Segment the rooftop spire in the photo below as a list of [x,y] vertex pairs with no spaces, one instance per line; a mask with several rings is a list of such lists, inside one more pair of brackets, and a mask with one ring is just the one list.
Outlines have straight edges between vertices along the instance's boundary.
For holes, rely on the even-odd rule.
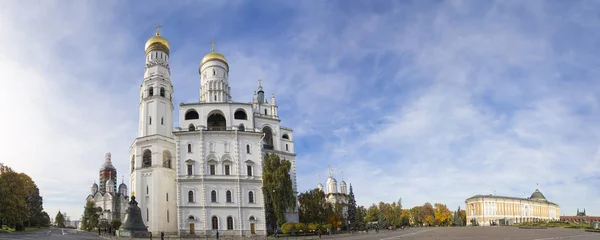
[[212,52],[216,51],[215,50],[214,46],[215,42],[214,40],[210,40],[212,41],[210,42],[212,46]]

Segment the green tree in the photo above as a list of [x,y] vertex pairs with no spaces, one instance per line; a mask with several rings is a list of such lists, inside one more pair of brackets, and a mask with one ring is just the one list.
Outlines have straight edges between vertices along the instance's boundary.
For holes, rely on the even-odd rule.
[[26,196],[25,201],[28,211],[28,218],[24,225],[27,227],[36,226],[40,226],[42,221],[43,203],[42,197],[39,194],[39,190],[37,186],[33,180],[27,175],[23,173],[19,173],[19,177],[20,177],[23,183]]
[[423,222],[424,223],[428,223],[429,225],[433,225],[434,223],[435,218],[433,206],[430,203],[426,202],[422,207],[421,211],[420,212],[420,217]]
[[299,206],[299,213],[300,221],[304,223],[318,223],[322,224],[326,223],[329,215],[333,213],[331,204],[326,202],[325,195],[323,191],[319,189],[314,189],[303,193],[298,196]]
[[350,226],[352,229],[357,228],[358,219],[357,214],[357,207],[355,197],[353,191],[352,185],[350,184],[349,196],[347,210],[347,220],[350,222]]
[[464,210],[459,210],[460,215],[461,219],[461,220],[463,224],[462,226],[466,225],[467,221],[466,220],[466,211]]
[[461,211],[460,206],[459,206],[457,211],[454,213],[453,220],[453,225],[456,226],[462,226],[464,225],[462,219],[461,215]]
[[293,189],[291,178],[289,173],[291,168],[291,162],[285,159],[281,160],[277,154],[266,153],[264,157],[263,166],[263,188],[262,188],[265,199],[265,209],[267,217],[267,225],[271,226],[275,229],[286,221],[285,216],[286,211],[294,209],[296,206],[296,194]]
[[374,204],[368,208],[366,212],[365,221],[366,219],[367,223],[374,222],[378,221],[380,212],[378,207]]
[[84,208],[84,213],[82,217],[82,226],[83,230],[91,231],[92,229],[97,227],[99,222],[99,215],[97,210],[98,210],[95,206],[94,202],[88,200]]
[[41,218],[40,226],[47,227],[49,227],[51,223],[50,220],[50,218],[47,212],[43,211],[41,215],[42,215]]
[[365,220],[367,211],[364,206],[359,206],[357,207],[356,216],[356,225],[359,229],[361,228],[366,227],[366,222]]
[[64,228],[65,226],[65,219],[62,213],[59,211],[56,216],[55,219],[55,225],[60,228]]
[[110,225],[112,225],[110,226],[114,229],[119,229],[119,228],[122,224],[123,223],[119,220],[113,220]]
[[28,195],[25,188],[25,184],[20,175],[7,166],[0,165],[0,186],[3,186],[0,189],[0,221],[6,222],[9,226],[18,230],[22,230],[23,223],[29,219],[29,211],[26,200]]
[[422,226],[423,222],[424,219],[421,218],[422,214],[421,214],[423,206],[415,206],[409,210],[411,216],[414,224],[420,226]]

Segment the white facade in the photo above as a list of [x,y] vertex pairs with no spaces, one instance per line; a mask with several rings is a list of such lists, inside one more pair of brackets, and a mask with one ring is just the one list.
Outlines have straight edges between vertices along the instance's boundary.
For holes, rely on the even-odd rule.
[[173,162],[173,155],[175,151],[175,141],[172,134],[173,118],[173,106],[172,101],[173,87],[170,80],[169,57],[170,50],[167,41],[158,33],[146,43],[146,62],[143,81],[140,88],[139,121],[139,135],[133,142],[130,148],[130,167],[131,171],[130,178],[132,190],[135,194],[140,208],[144,222],[150,232],[157,233],[173,234],[177,233],[176,202],[177,197],[175,177],[176,173]]
[[[332,169],[329,169],[329,176],[326,181],[327,191],[328,192],[324,192],[326,197],[326,201],[331,204],[335,206],[336,202],[342,205],[342,213],[345,219],[347,216],[348,204],[350,196],[347,190],[347,185],[342,176],[342,181],[340,184],[340,190],[338,193],[337,182],[334,176]],[[319,190],[323,191],[323,185],[319,182],[317,186]]]
[[[170,47],[167,41],[158,34],[146,42],[146,68],[140,92],[140,119],[139,136],[131,146],[131,186],[137,197],[145,223],[151,232],[176,233],[180,235],[214,235],[217,229],[221,235],[265,235],[267,230],[262,189],[262,161],[264,151],[275,153],[292,163],[291,175],[294,192],[297,188],[292,129],[281,126],[274,94],[268,102],[260,84],[251,103],[232,102],[228,79],[229,67],[224,56],[213,50],[203,58],[199,69],[200,79],[199,102],[179,104],[179,127],[172,131],[173,122],[172,86],[170,81],[169,56]],[[298,221],[298,210],[290,209],[286,216],[289,221]]]
[[100,220],[105,220],[110,223],[114,220],[119,220],[123,222],[129,199],[127,194],[128,190],[127,186],[122,182],[117,190],[115,181],[116,177],[116,170],[112,164],[111,159],[111,154],[107,153],[105,157],[105,163],[101,166],[99,179],[102,184],[99,186],[95,182],[91,187],[90,195],[86,196],[86,201],[90,201],[94,202],[95,206],[101,208]]

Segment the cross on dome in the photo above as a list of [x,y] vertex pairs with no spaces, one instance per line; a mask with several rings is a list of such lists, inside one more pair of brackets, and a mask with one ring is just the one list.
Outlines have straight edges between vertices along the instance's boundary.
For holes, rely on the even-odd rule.
[[212,41],[208,43],[211,43],[212,47],[212,51],[214,52],[214,47],[215,41],[214,40],[210,40]]
[[154,28],[156,32],[156,36],[160,36],[160,28],[164,27],[162,25],[158,25],[154,27]]

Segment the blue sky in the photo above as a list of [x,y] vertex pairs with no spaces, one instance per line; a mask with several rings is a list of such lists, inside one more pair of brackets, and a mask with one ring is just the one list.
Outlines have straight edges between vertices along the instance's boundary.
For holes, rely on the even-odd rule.
[[137,135],[139,88],[143,77],[145,41],[153,34],[153,26],[160,24],[171,45],[171,69],[176,103],[197,101],[199,84],[198,67],[200,60],[210,49],[209,40],[216,40],[216,49],[227,57],[230,67],[230,84],[234,101],[249,102],[260,78],[267,94],[275,93],[278,103],[282,124],[295,130],[299,192],[316,187],[318,174],[324,181],[328,164],[334,168],[339,182],[343,171],[346,182],[352,183],[359,204],[366,205],[381,201],[391,202],[401,198],[405,207],[437,202],[445,203],[452,209],[464,207],[464,199],[476,194],[493,194],[526,197],[538,186],[548,199],[561,205],[562,214],[573,215],[577,208],[586,208],[589,214],[600,215],[600,208],[595,203],[599,197],[600,155],[600,137],[598,97],[600,1],[420,1],[143,1],[0,1],[0,69],[3,74],[0,95],[3,157],[0,161],[33,177],[44,195],[45,207],[53,217],[59,208],[76,219],[82,213],[84,202],[106,152],[111,152],[120,175],[127,175],[129,146]]

